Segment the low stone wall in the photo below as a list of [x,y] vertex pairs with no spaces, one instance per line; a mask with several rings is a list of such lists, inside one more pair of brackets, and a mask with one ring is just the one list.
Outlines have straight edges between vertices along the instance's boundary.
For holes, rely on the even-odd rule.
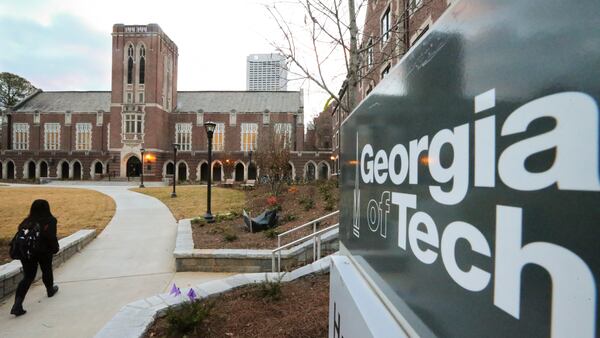
[[[60,251],[53,257],[53,267],[56,268],[92,241],[96,236],[96,230],[81,230],[59,241]],[[23,276],[21,262],[17,260],[14,260],[6,264],[0,266],[0,300],[8,296],[14,292],[18,284],[21,280]],[[36,280],[41,279],[41,274],[39,271],[36,275]]]
[[[239,249],[194,249],[190,220],[181,220],[178,224],[178,230],[174,254],[177,272],[192,271],[215,272],[238,272],[247,273],[272,272],[272,257],[271,250]],[[284,271],[297,266],[307,264],[313,260],[313,242],[309,241],[281,252],[281,270]],[[322,235],[321,246],[322,256],[338,251],[339,246],[338,239],[338,230],[333,230]]]
[[[187,290],[181,290],[182,294],[178,296],[171,295],[166,293],[160,294],[125,305],[95,336],[95,338],[142,338],[156,318],[165,313],[168,308],[179,306],[189,300],[186,296]],[[208,298],[244,285],[254,284],[263,282],[266,278],[273,280],[281,276],[276,273],[248,273],[232,276],[224,279],[211,281],[197,285],[194,289],[199,298]],[[314,273],[323,273],[329,271],[331,259],[330,257],[325,257],[311,264],[295,270],[282,276],[280,281],[287,282]]]

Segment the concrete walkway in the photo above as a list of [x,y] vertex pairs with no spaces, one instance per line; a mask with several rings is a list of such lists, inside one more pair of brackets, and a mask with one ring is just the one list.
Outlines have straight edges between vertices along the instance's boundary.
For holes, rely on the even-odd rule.
[[182,287],[200,282],[224,277],[231,274],[213,274],[209,273],[175,274],[175,266],[173,254],[176,232],[176,221],[167,207],[155,198],[129,191],[128,187],[110,186],[87,186],[110,196],[116,201],[117,208],[114,217],[102,233],[80,253],[75,255],[54,272],[55,282],[61,287],[59,292],[54,298],[47,298],[44,287],[41,280],[32,286],[25,300],[24,307],[29,313],[17,318],[9,314],[13,298],[6,299],[0,306],[0,337],[45,337],[76,338],[93,337],[122,306],[133,301],[166,291],[174,280]]

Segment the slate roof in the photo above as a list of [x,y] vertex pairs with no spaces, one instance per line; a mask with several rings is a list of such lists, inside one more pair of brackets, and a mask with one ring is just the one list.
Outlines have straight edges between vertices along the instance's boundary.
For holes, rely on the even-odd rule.
[[64,112],[68,110],[75,112],[94,112],[100,110],[107,112],[110,111],[111,91],[55,91],[49,92],[39,91],[38,93],[31,96],[17,105],[14,110],[16,112],[29,112],[37,110],[41,112]]
[[303,106],[300,92],[296,91],[210,91],[180,91],[178,94],[178,105],[177,110],[184,112],[197,111],[201,109],[205,112],[230,112],[233,108],[238,112],[263,112],[266,108],[271,112],[297,112]]
[[[179,91],[178,95],[178,104],[177,111],[184,112],[195,112],[201,109],[205,112],[230,112],[233,108],[238,112],[262,112],[267,109],[271,112],[297,112],[303,106],[301,93],[297,91],[281,91],[277,92],[257,91]],[[94,112],[99,110],[110,111],[111,91],[39,91],[20,103],[14,108],[14,112],[31,112],[37,110],[41,112],[64,112],[68,110],[75,112]]]

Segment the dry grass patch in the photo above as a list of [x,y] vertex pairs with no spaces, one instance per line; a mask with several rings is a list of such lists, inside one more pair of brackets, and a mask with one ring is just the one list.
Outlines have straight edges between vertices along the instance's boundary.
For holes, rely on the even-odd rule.
[[[141,193],[157,198],[169,207],[174,216],[177,220],[202,216],[206,213],[207,197],[207,190],[206,186],[181,186],[177,188],[177,198],[171,198],[172,187],[163,187],[137,188],[130,190]],[[212,187],[211,194],[212,203],[211,210],[214,215],[227,212],[233,210],[239,213],[245,204],[245,196],[244,192],[237,190],[224,188]]]
[[85,189],[57,188],[13,188],[1,187],[0,192],[0,264],[4,263],[9,260],[7,256],[7,246],[21,221],[28,215],[31,204],[36,199],[47,199],[50,205],[51,211],[58,221],[58,237],[62,238],[72,234],[81,229],[96,229],[99,233],[108,224],[115,212],[115,204],[112,198],[99,192]]

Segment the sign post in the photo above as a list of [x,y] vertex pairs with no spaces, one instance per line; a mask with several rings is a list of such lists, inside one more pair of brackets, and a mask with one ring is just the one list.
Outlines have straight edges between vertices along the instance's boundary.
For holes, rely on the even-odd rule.
[[[359,329],[344,329],[347,322],[361,323],[372,332],[374,326],[400,327],[406,336],[435,337],[598,337],[598,282],[600,278],[600,170],[599,166],[600,44],[599,18],[600,1],[584,0],[575,3],[539,0],[462,0],[454,3],[430,30],[342,124],[341,222],[340,238],[343,257],[333,260],[330,308],[330,337],[359,337]],[[349,263],[373,295],[368,301],[381,304],[393,320],[376,323],[362,312],[338,305],[365,303],[360,288],[348,287]]]

